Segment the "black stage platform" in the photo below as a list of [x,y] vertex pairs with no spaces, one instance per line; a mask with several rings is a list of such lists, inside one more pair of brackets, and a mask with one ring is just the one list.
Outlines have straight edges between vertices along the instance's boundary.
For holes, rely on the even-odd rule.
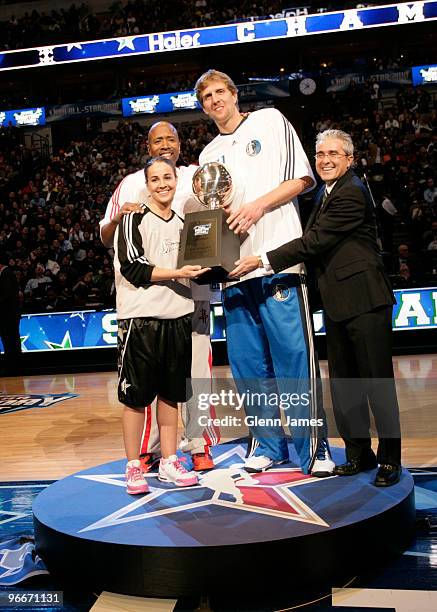
[[[125,461],[117,461],[80,472],[55,483],[38,496],[33,507],[37,550],[51,572],[65,583],[87,584],[95,591],[103,590],[153,597],[174,597],[197,593],[265,593],[268,588],[292,592],[334,585],[402,551],[413,537],[415,519],[413,478],[404,470],[400,483],[385,490],[371,485],[375,471],[365,472],[353,477],[318,479],[303,475],[297,467],[295,449],[290,445],[291,463],[261,474],[248,474],[242,468],[245,450],[242,444],[222,444],[213,449],[217,468],[203,475],[199,486],[182,489],[157,481],[156,472],[148,475],[150,494],[132,497],[125,492],[124,473]],[[334,458],[338,463],[344,460],[343,451],[334,448]]]

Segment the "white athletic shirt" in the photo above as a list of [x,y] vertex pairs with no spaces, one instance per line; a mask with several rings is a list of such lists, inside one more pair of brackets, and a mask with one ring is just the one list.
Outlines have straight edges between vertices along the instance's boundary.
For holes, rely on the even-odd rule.
[[180,238],[183,222],[173,210],[170,220],[164,220],[145,206],[145,213],[131,213],[124,216],[116,231],[114,267],[118,276],[116,285],[117,317],[121,319],[141,317],[153,317],[161,319],[174,319],[193,312],[194,306],[191,296],[190,280],[183,279],[150,282],[153,266],[175,269],[177,265]]
[[[147,204],[149,194],[146,183],[144,169],[143,169],[126,176],[119,184],[113,193],[109,201],[106,209],[104,218],[100,222],[100,232],[102,227],[110,222],[118,213],[125,202]],[[194,197],[192,190],[192,177],[199,166],[193,165],[181,166],[176,169],[178,181],[172,207],[179,217],[184,218],[186,212],[194,211],[199,209],[200,205]],[[211,292],[208,285],[199,285],[193,282],[192,285],[192,296],[195,301],[210,301]],[[115,277],[116,287],[119,280],[116,269]]]
[[[286,180],[307,176],[314,178],[311,167],[298,137],[293,127],[277,109],[263,109],[249,114],[232,134],[220,134],[204,148],[199,158],[200,165],[214,161],[223,163],[231,174],[237,193],[242,195],[242,203],[249,203],[277,187]],[[241,256],[257,254],[274,249],[289,241],[302,235],[297,198],[279,206],[268,212],[258,221],[241,246],[240,251]],[[259,268],[243,277],[237,282],[273,273],[263,268]],[[301,273],[305,270],[302,264],[298,264],[283,272]],[[237,211],[241,204],[239,196],[230,207]]]
[[[127,202],[145,204],[147,203],[149,193],[146,185],[144,168],[128,175],[118,184],[109,201],[106,209],[104,218],[100,222],[100,228],[110,222],[118,213],[123,204]],[[172,206],[173,210],[181,217],[184,218],[184,213],[194,199],[192,191],[192,178],[198,167],[195,165],[176,167],[178,182]]]

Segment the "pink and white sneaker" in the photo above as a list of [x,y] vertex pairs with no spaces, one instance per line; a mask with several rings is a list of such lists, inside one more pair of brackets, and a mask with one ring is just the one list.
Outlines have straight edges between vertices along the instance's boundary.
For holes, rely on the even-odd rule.
[[149,489],[146,481],[144,478],[143,473],[141,469],[141,465],[139,460],[132,460],[127,463],[126,468],[126,487],[127,493],[135,495],[136,494],[141,494],[148,493]]
[[198,480],[197,475],[192,472],[187,471],[178,459],[176,455],[170,455],[167,459],[161,458],[159,468],[158,479],[164,482],[171,482],[180,487],[198,485]]

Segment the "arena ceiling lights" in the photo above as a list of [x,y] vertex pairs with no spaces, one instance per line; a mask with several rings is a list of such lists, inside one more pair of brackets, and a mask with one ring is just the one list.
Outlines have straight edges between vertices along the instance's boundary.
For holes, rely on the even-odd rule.
[[168,51],[186,51],[197,48],[283,39],[380,27],[420,23],[437,20],[437,1],[420,1],[399,3],[376,7],[368,7],[327,13],[303,15],[281,18],[174,31],[66,44],[8,51],[0,53],[0,71],[47,66],[78,62],[128,57],[128,56],[160,53]]

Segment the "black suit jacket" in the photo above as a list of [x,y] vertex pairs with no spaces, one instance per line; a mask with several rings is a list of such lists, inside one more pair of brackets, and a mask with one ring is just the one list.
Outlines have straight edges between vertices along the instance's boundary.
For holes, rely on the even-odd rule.
[[319,192],[316,205],[309,219],[303,236],[267,253],[268,258],[275,272],[279,272],[299,262],[310,263],[315,274],[324,309],[333,321],[342,321],[373,310],[378,307],[392,305],[395,300],[385,272],[377,243],[374,207],[367,191],[363,184],[353,171],[349,170],[337,181],[320,211],[321,196],[325,187]]

